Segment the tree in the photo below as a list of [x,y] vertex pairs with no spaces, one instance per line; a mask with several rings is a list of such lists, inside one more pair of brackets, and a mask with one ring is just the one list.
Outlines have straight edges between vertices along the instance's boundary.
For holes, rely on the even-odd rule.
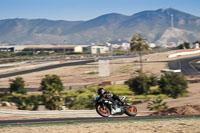
[[161,90],[161,93],[166,94],[174,98],[178,98],[176,97],[181,96],[187,92],[188,85],[187,81],[181,73],[177,73],[168,72],[164,73],[164,75],[162,75],[159,81],[159,86]]
[[149,47],[147,42],[146,39],[144,39],[140,34],[136,34],[138,35],[133,36],[131,40],[130,46],[130,50],[133,52],[138,53],[140,57],[140,63],[141,69],[140,67],[140,72],[143,72],[143,65],[142,56],[145,52],[149,50]]
[[190,49],[190,43],[186,42],[184,42],[184,43],[179,45],[178,48],[179,49]]
[[150,82],[148,83],[152,86],[156,86],[158,84],[158,80],[157,76],[153,75],[152,74],[149,78]]
[[190,49],[190,43],[186,42],[183,43],[183,44],[186,49]]
[[128,80],[128,84],[131,90],[136,94],[147,94],[149,91],[151,86],[153,86],[157,84],[156,82],[157,78],[155,76],[151,76],[149,77],[145,74],[144,73],[140,73],[139,76],[137,76],[133,78]]
[[11,79],[8,81],[12,82],[10,84],[9,90],[11,95],[13,92],[14,92],[22,94],[26,94],[27,91],[26,90],[24,87],[25,86],[25,82],[22,77],[16,77],[15,79]]
[[64,87],[63,86],[62,82],[59,77],[60,76],[54,75],[45,75],[45,76],[42,80],[41,85],[41,89],[43,93],[43,101],[45,105],[45,107],[51,110],[55,110],[60,109],[60,108],[64,103],[64,101],[62,97],[62,93],[60,92],[62,92]]

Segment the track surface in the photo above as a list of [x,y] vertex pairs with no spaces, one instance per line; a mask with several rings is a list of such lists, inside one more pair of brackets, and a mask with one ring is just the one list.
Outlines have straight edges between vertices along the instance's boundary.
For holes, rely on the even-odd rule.
[[178,116],[145,116],[127,117],[111,117],[105,118],[101,117],[97,117],[79,118],[50,118],[44,119],[46,118],[38,119],[26,119],[8,120],[0,120],[0,126],[5,125],[11,125],[28,124],[38,124],[55,123],[60,123],[77,122],[96,122],[109,121],[113,121],[118,120],[116,121],[125,120],[142,120],[153,119],[170,118],[200,118],[200,115],[182,115]]
[[[102,57],[95,59],[95,58],[79,59],[74,59],[72,60],[77,60],[77,62],[73,62],[69,63],[58,64],[47,66],[37,68],[28,70],[21,71],[9,73],[7,74],[2,74],[1,73],[0,78],[6,78],[19,75],[35,72],[37,72],[47,70],[63,67],[68,66],[84,65],[85,65],[85,64],[94,62],[98,60],[110,59],[123,58],[133,58],[139,56],[137,55],[132,55],[128,56],[118,56],[106,57]],[[38,61],[34,61],[37,62],[42,62],[51,61],[49,60],[42,60]],[[53,61],[58,61],[56,60],[50,60]],[[68,59],[64,61],[70,60]]]
[[177,69],[181,69],[181,72],[185,75],[200,75],[200,67],[198,63],[195,63],[200,60],[200,56],[196,56],[194,57],[187,58],[171,61],[170,61],[168,65],[170,69],[176,70]]
[[63,67],[68,66],[82,65],[86,65],[84,64],[95,62],[94,60],[88,60],[84,61],[81,61],[68,63],[58,64],[47,66],[37,68],[28,70],[21,71],[9,73],[7,74],[2,74],[1,73],[0,78],[5,78],[13,76],[25,74],[29,73],[42,71],[52,69]]

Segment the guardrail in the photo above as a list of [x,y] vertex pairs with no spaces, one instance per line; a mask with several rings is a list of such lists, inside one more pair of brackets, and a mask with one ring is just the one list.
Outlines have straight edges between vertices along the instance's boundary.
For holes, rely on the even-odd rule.
[[171,58],[179,56],[184,55],[196,54],[200,53],[200,50],[198,50],[194,51],[182,52],[174,54],[169,55],[168,58]]

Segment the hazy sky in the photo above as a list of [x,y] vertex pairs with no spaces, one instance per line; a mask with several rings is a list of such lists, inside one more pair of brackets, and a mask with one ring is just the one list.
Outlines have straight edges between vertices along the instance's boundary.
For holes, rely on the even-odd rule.
[[0,19],[17,18],[26,18],[30,19],[39,18],[44,18],[56,20],[88,20],[99,16],[104,14],[111,13],[120,13],[126,15],[131,15],[138,12],[146,10],[155,10],[161,8],[174,8],[200,17],[200,0],[0,0]]

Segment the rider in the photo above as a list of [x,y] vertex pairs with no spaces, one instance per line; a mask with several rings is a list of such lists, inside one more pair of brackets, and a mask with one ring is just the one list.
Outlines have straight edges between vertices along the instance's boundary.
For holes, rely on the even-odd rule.
[[123,106],[124,104],[124,102],[120,100],[122,99],[118,98],[120,97],[116,95],[109,92],[110,91],[105,91],[104,88],[100,88],[99,87],[98,92],[99,97],[97,101],[99,101],[103,98],[108,98],[113,104],[115,109],[117,104],[115,101],[115,100],[119,101]]

